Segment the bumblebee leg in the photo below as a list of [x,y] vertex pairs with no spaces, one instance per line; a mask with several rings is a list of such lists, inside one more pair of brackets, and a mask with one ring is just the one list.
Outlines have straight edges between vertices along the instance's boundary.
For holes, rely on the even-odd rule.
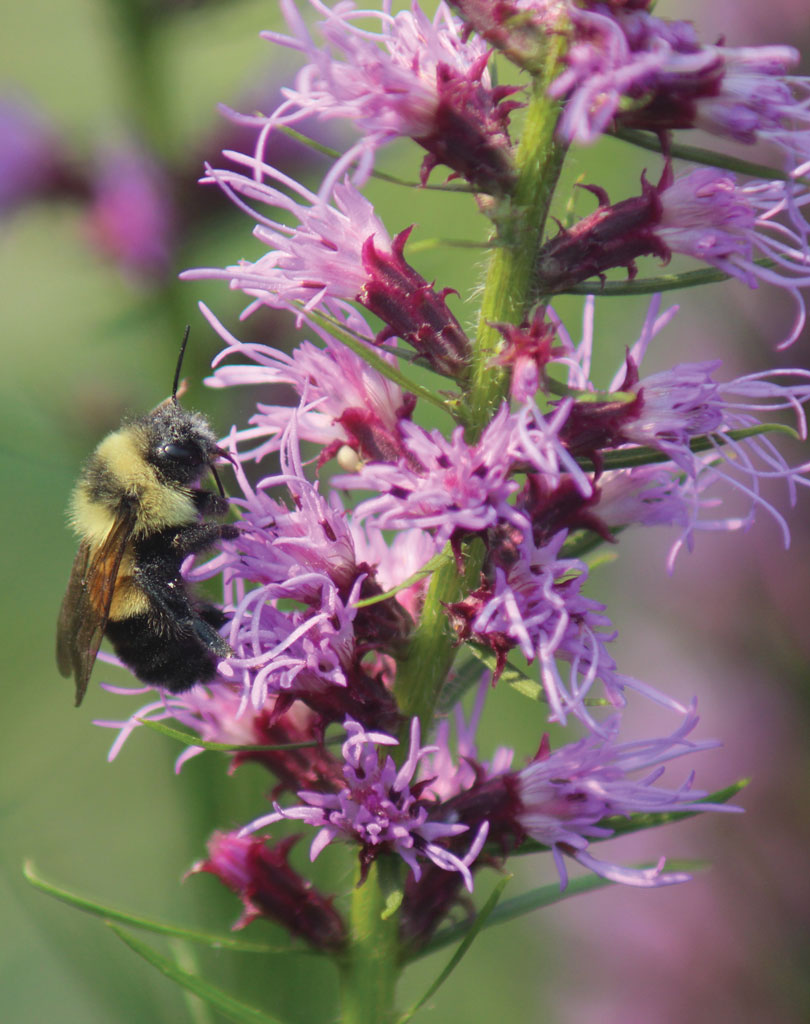
[[188,525],[177,529],[171,543],[173,550],[182,558],[190,554],[197,553],[211,547],[218,541],[223,539],[228,540],[235,539],[239,534],[239,528],[232,524],[222,524],[201,522]]
[[204,516],[211,515],[215,515],[219,516],[224,515],[229,511],[230,503],[228,499],[216,493],[200,489],[196,489],[192,491],[192,499],[199,513]]

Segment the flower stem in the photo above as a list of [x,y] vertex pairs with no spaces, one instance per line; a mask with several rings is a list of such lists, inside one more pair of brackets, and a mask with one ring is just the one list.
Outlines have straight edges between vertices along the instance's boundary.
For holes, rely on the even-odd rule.
[[[492,322],[521,323],[536,298],[535,266],[553,191],[566,150],[553,139],[560,106],[546,95],[548,83],[555,74],[563,41],[561,36],[550,45],[546,72],[535,80],[528,105],[524,131],[516,155],[518,179],[513,195],[505,202],[496,217],[499,244],[491,258],[484,291],[465,407],[469,440],[476,440],[508,393],[507,373],[491,364],[501,337]],[[432,575],[420,620],[404,659],[398,665],[395,692],[400,710],[407,717],[419,715],[425,735],[430,727],[438,694],[456,654],[456,637],[448,621],[446,605],[460,599],[479,585],[485,550],[480,540],[463,545],[464,567],[463,579],[453,559]]]
[[501,322],[520,324],[537,298],[535,267],[553,193],[566,151],[563,145],[555,141],[554,134],[560,105],[546,95],[548,84],[557,73],[559,56],[564,43],[562,34],[550,46],[545,72],[534,80],[527,108],[525,126],[516,155],[518,178],[513,194],[496,213],[497,245],[490,261],[483,294],[467,399],[467,421],[472,440],[479,435],[507,395],[508,377],[504,369],[492,365],[493,356],[497,353],[502,335],[491,324]]
[[484,554],[484,545],[478,540],[463,546],[465,571],[460,575],[455,559],[451,557],[432,575],[425,599],[418,627],[414,633],[405,659],[398,666],[395,693],[400,711],[408,719],[414,715],[420,718],[424,735],[429,730],[440,689],[445,680],[456,653],[456,638],[448,620],[445,604],[461,599],[478,585]]
[[395,1018],[394,1000],[396,983],[400,972],[398,930],[399,914],[390,908],[391,894],[399,890],[399,866],[392,857],[381,856],[372,863],[364,881],[353,889],[351,899],[349,948],[339,962],[341,981],[341,1024],[387,1024]]

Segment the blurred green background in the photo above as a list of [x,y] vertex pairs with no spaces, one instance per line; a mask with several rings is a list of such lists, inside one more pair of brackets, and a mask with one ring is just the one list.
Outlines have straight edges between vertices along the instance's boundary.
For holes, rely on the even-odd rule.
[[[284,61],[257,37],[261,28],[280,28],[276,2],[169,3],[159,33],[143,41],[151,63],[134,68],[121,38],[137,30],[124,0],[2,0],[2,90],[29,99],[48,119],[86,177],[104,150],[139,130],[175,172],[174,189],[186,217],[161,275],[132,274],[89,240],[85,201],[36,202],[5,213],[0,236],[3,367],[1,380],[4,663],[0,904],[0,1019],[6,1024],[40,1021],[146,1024],[210,1020],[96,920],[59,904],[24,883],[20,868],[27,857],[52,881],[138,914],[224,931],[240,912],[236,900],[208,875],[180,882],[213,829],[240,825],[264,809],[265,778],[247,766],[228,779],[225,760],[208,754],[173,774],[177,745],[142,729],[112,765],[105,759],[114,734],[91,722],[126,717],[140,702],[102,692],[97,681],[126,682],[126,677],[99,663],[83,708],[72,709],[72,686],[58,676],[53,659],[54,624],[75,548],[62,513],[82,459],[125,412],[148,410],[167,394],[183,324],[192,323],[187,404],[206,410],[222,430],[246,417],[251,396],[207,391],[200,384],[218,342],[195,308],[201,297],[234,330],[239,303],[224,285],[175,284],[175,273],[188,266],[221,265],[256,252],[247,224],[218,195],[195,200],[202,159],[215,160],[223,124],[213,108],[220,100],[247,111],[260,82],[285,75]],[[807,975],[807,795],[808,533],[806,500],[794,517],[794,549],[782,553],[774,525],[763,520],[749,536],[700,537],[697,556],[682,558],[671,581],[662,567],[669,538],[650,534],[622,540],[622,558],[598,577],[595,590],[620,630],[619,667],[683,698],[700,693],[704,736],[720,736],[727,746],[697,764],[699,785],[710,790],[748,773],[756,780],[742,799],[747,819],[713,819],[661,831],[613,850],[622,862],[659,855],[706,857],[717,865],[686,888],[648,893],[616,890],[571,902],[483,936],[432,1004],[434,1020],[535,1022],[805,1021],[810,1015]],[[681,296],[684,309],[654,358],[661,363],[713,356],[725,344],[730,375],[773,363],[810,365],[806,340],[778,358],[771,351],[784,298],[726,285],[708,300]],[[483,238],[484,225],[464,198],[395,191],[374,185],[369,191],[393,234],[415,220],[414,260],[425,277],[459,290],[455,308],[467,323],[483,257],[458,250],[418,248],[429,237]],[[331,1020],[337,995],[329,966],[297,952],[274,961],[196,950],[172,950],[196,958],[204,975],[291,1021]],[[724,32],[733,43],[808,39],[805,2],[773,4],[736,0],[696,13],[707,41]],[[581,174],[623,199],[654,160],[609,143],[573,154],[561,196]],[[543,720],[515,694],[496,692],[484,732],[484,755],[498,742],[533,753]],[[645,303],[599,303],[597,324],[614,339],[603,357],[605,378],[637,335]],[[440,956],[416,965],[402,987],[402,1006],[417,998],[445,961]],[[523,860],[507,894],[554,878],[550,864]],[[420,157],[404,145],[386,152],[383,167],[414,179]],[[283,341],[284,323],[264,318],[244,329]],[[698,4],[659,3],[659,13],[690,17]],[[245,935],[284,941],[282,933],[259,921]],[[558,303],[576,337],[579,301]],[[639,729],[670,727],[638,714]],[[487,894],[496,877],[483,873],[480,887]],[[314,163],[310,183],[315,184],[325,165]],[[584,194],[577,198],[579,213],[591,209]]]

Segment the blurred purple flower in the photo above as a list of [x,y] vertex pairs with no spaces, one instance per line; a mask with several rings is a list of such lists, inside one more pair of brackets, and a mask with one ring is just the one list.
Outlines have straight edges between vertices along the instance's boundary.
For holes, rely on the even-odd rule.
[[175,223],[170,187],[167,177],[156,161],[145,152],[130,146],[107,152],[100,160],[94,186],[94,196],[86,217],[87,230],[90,238],[99,250],[137,280],[150,281],[159,280],[169,272],[173,254]]
[[66,155],[53,127],[32,102],[7,96],[0,97],[0,214],[9,213],[27,201],[57,192],[63,186],[68,187],[73,176],[68,168]]

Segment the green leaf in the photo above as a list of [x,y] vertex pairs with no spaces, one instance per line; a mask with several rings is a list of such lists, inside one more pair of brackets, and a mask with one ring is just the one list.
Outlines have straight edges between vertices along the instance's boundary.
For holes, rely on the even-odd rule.
[[[188,942],[173,937],[169,942],[170,949],[175,962],[179,967],[189,973],[198,975],[200,971],[194,948]],[[187,990],[183,994],[189,1018],[191,1024],[216,1024],[210,1005],[200,998]]]
[[[594,295],[600,297],[621,297],[650,294],[725,282],[733,279],[733,276],[715,268],[704,269],[668,274],[661,274],[651,278],[635,278],[631,280],[582,282],[563,289],[560,294],[581,295]],[[756,265],[767,269],[776,266],[773,260],[763,257],[751,261]],[[796,268],[801,267],[797,261]]]
[[428,562],[404,581],[395,587],[381,594],[355,601],[355,607],[366,607],[389,599],[423,579],[453,560],[452,552],[444,551],[433,556]]
[[41,878],[30,861],[26,861],[23,866],[23,875],[30,884],[54,898],[86,913],[103,918],[109,922],[116,921],[144,930],[185,939],[212,947],[252,953],[271,954],[307,953],[312,952],[304,946],[293,949],[286,947],[276,947],[263,943],[250,942],[227,935],[198,931],[186,927],[167,924],[115,909],[59,887]]
[[[779,433],[787,435],[796,440],[801,440],[795,429],[786,424],[772,423],[764,423],[747,428],[731,430],[721,433],[699,436],[690,440],[689,449],[697,454],[715,449],[718,445],[723,446],[730,442],[770,433]],[[645,446],[602,452],[602,464],[605,470],[610,469],[632,468],[637,466],[671,461],[670,456],[658,449]],[[590,470],[594,468],[590,459],[580,458],[577,462],[584,468]]]
[[[529,676],[512,663],[507,661],[499,678],[499,682],[503,682],[530,699],[542,702],[547,702],[545,692],[538,680]],[[468,640],[465,645],[465,649],[469,651],[490,670],[494,672],[497,667],[497,658],[493,651],[483,645]],[[583,703],[589,706],[607,706],[608,700],[601,698],[584,698]]]
[[[619,884],[593,874],[589,874],[569,880],[566,890],[561,890],[559,882],[550,883],[503,902],[492,912],[485,924],[487,928],[507,922],[532,912],[561,902],[576,896]],[[466,921],[440,930],[426,946],[416,952],[412,960],[435,952],[463,937],[471,926]],[[677,871],[695,871],[704,869],[709,866],[705,861],[672,860],[667,862],[667,868]],[[652,865],[637,865],[642,869]]]
[[[599,828],[611,829],[611,834],[592,838],[590,843],[597,843],[623,835],[628,834],[694,817],[706,812],[699,810],[691,810],[687,808],[683,810],[652,813],[640,813],[632,814],[628,817],[620,816],[612,816],[601,819],[596,823]],[[750,779],[742,779],[697,801],[702,804],[709,803],[724,804],[749,784]],[[512,856],[521,856],[548,851],[550,847],[528,838],[516,849],[512,852]]]
[[[776,180],[791,181],[795,179],[786,171],[765,165],[744,160],[733,156],[679,143],[670,143],[669,148],[670,155],[674,158],[688,161],[768,180]],[[623,128],[614,128],[611,133],[618,139],[650,151],[661,153],[661,143],[658,135],[650,132]]]
[[[140,724],[160,734],[195,747],[210,751],[231,753],[236,752],[273,752],[309,748],[315,748],[321,745],[320,741],[302,741],[273,745],[243,745],[205,741],[196,734],[169,726],[162,722],[146,719],[138,719]],[[326,745],[339,743],[343,741],[333,739],[325,741]]]
[[405,391],[410,393],[445,412],[451,412],[448,404],[433,391],[415,382],[400,371],[397,366],[393,366],[369,345],[368,341],[346,328],[335,318],[316,310],[304,308],[302,304],[297,304],[303,317],[327,330],[338,340],[344,344],[380,374],[398,385]]
[[[519,692],[533,700],[545,700],[545,695],[543,689],[539,682],[527,675],[507,660],[499,680],[515,689]],[[497,657],[493,651],[481,644],[474,642],[467,642],[464,647],[493,673],[497,670]]]
[[478,934],[491,918],[495,910],[504,889],[513,876],[509,875],[499,880],[489,897],[472,922],[467,926],[461,943],[446,966],[425,993],[411,1008],[398,1018],[396,1024],[407,1024],[421,1007],[429,1000],[447,979],[467,952]]
[[184,970],[171,960],[133,936],[124,929],[110,923],[111,930],[128,946],[167,977],[198,997],[236,1024],[281,1024],[280,1018],[272,1016],[257,1008],[244,1003],[217,987],[195,975]]
[[[605,562],[612,562],[618,557],[618,553],[609,549],[593,558],[586,557],[597,548],[608,543],[603,537],[591,530],[581,529],[571,532],[561,548],[561,558],[577,558],[586,562],[590,569],[595,569]],[[611,532],[615,538],[627,527],[613,527]]]
[[[529,891],[519,896],[505,901],[492,912],[486,922],[486,927],[504,923],[541,908],[553,905],[571,897],[616,884],[596,875],[587,875],[569,881],[567,888],[562,892],[559,882],[551,883]],[[416,953],[414,959],[433,953],[465,936],[471,924],[466,921],[441,929],[428,944]]]
[[428,238],[409,241],[408,250],[410,254],[447,248],[482,250],[489,252],[494,246],[492,241],[477,241],[469,239],[455,239]]
[[[691,811],[687,809],[681,811],[633,814],[629,818],[621,817],[611,817],[603,819],[598,823],[600,827],[610,828],[615,836],[631,833],[658,826],[694,817],[705,812],[698,810]],[[748,785],[751,779],[742,779],[699,800],[700,803],[706,803],[725,804]]]

